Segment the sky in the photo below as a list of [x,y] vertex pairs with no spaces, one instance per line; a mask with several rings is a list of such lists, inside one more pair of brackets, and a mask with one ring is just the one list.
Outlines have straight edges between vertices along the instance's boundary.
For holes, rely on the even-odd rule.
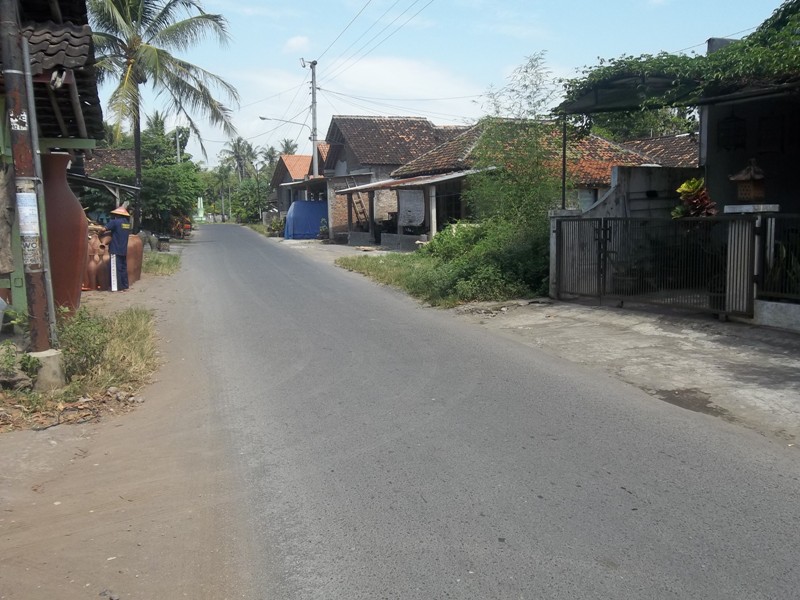
[[[512,71],[532,55],[544,51],[546,66],[554,78],[575,76],[582,67],[598,65],[598,59],[664,52],[704,53],[708,37],[744,37],[781,5],[780,0],[752,0],[744,3],[727,0],[605,0],[601,2],[566,0],[409,0],[203,0],[205,11],[222,14],[228,21],[231,41],[225,48],[212,38],[180,56],[234,84],[240,96],[239,105],[229,104],[238,133],[256,146],[279,146],[282,138],[297,141],[299,154],[310,154],[311,107],[310,68],[300,62],[317,60],[318,139],[324,140],[332,115],[423,116],[438,125],[471,123],[487,112],[481,99],[488,89],[503,87]],[[198,116],[209,167],[218,164],[217,155],[228,139]],[[145,95],[145,114],[163,108],[157,96]],[[187,149],[196,159],[204,160],[198,142],[192,138]],[[306,124],[260,120],[260,116]]]

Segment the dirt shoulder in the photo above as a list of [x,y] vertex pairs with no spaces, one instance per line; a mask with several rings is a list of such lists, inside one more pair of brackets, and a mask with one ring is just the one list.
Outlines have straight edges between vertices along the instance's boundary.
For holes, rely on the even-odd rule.
[[104,311],[131,306],[144,306],[155,311],[166,376],[143,390],[144,405],[122,416],[104,415],[100,422],[60,426],[41,431],[16,431],[0,435],[0,455],[4,458],[0,479],[0,600],[114,598],[139,599],[191,597],[196,598],[242,598],[237,589],[237,543],[238,511],[220,437],[212,428],[212,404],[203,375],[194,370],[188,325],[174,311],[181,294],[178,275],[170,278],[146,277],[125,293],[91,292],[84,296],[83,304]]

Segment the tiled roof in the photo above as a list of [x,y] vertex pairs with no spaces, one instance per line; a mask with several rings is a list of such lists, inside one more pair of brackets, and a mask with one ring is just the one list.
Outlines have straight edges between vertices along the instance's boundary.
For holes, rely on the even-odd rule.
[[682,134],[671,136],[633,140],[622,142],[623,146],[647,156],[650,162],[665,167],[699,167],[699,142],[697,136],[692,134]]
[[117,149],[101,148],[94,151],[91,158],[85,162],[84,168],[87,176],[94,176],[98,171],[107,166],[114,166],[134,170],[135,168],[135,153],[133,149]]
[[[330,146],[327,142],[319,141],[317,143],[317,147],[319,159],[319,165],[324,165],[325,160],[326,160],[330,150]],[[320,167],[320,172],[322,171],[322,167]]]
[[287,183],[286,178],[292,181],[301,181],[307,177],[311,171],[312,159],[311,155],[291,155],[283,154],[279,156],[271,181],[272,188],[276,188],[283,183]]
[[283,163],[292,180],[302,180],[308,175],[312,162],[312,155],[281,155],[279,161]]
[[348,145],[361,165],[402,165],[430,150],[445,141],[450,134],[436,127],[425,118],[408,117],[333,116],[325,140],[333,146],[329,159],[335,160],[344,144]]
[[[610,183],[612,166],[637,166],[651,162],[649,158],[619,145],[594,135],[590,135],[568,145],[567,166],[568,175],[574,185],[581,187],[607,187]],[[475,167],[471,154],[481,135],[482,129],[481,125],[476,125],[450,141],[443,144],[392,172],[392,177],[401,178],[460,171]],[[551,149],[554,155],[560,156],[560,133],[554,130],[547,138],[553,141]],[[556,169],[560,171],[560,160]]]
[[649,163],[649,159],[641,154],[623,147],[615,143],[595,135],[589,135],[569,145],[567,155],[567,170],[568,176],[573,184],[579,187],[608,187],[611,182],[611,170],[613,166],[638,166]]
[[88,25],[58,24],[51,21],[29,24],[22,28],[23,36],[28,37],[31,69],[32,75],[38,75],[44,71],[60,67],[75,69],[83,67],[94,60],[92,49],[92,31]]
[[[97,90],[94,51],[91,31],[88,25],[86,0],[25,0],[18,2],[23,34],[29,41],[32,74],[35,76],[61,68],[70,70],[63,82],[55,81],[51,82],[48,77],[34,81],[34,97],[39,128],[44,138],[103,138],[103,122],[101,105]],[[86,131],[82,131],[71,100],[70,91],[73,85],[77,88],[80,99],[81,114],[85,123]]]
[[480,137],[481,127],[476,125],[466,129],[460,127],[461,133],[455,137],[393,171],[391,176],[397,178],[413,177],[423,175],[431,175],[467,169],[471,167],[470,154]]

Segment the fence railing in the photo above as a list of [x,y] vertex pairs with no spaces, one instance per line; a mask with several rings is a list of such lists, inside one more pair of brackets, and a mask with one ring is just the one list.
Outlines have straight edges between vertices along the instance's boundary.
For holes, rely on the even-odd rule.
[[758,282],[757,295],[758,299],[800,302],[800,215],[775,215],[762,217],[760,221],[760,240],[758,256]]
[[567,218],[557,220],[556,228],[558,255],[557,289],[559,294],[571,294],[613,298],[721,313],[752,315],[754,294],[755,218],[747,216],[690,219],[651,219],[617,218],[593,219]]

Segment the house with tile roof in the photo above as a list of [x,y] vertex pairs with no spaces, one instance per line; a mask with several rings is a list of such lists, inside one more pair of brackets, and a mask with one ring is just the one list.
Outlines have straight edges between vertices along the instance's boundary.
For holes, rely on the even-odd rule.
[[312,161],[312,155],[288,155],[284,154],[279,156],[271,181],[270,186],[275,192],[275,201],[280,214],[285,215],[293,201],[307,199],[305,189],[298,187],[292,187],[284,185],[300,182],[307,180]]
[[466,128],[458,127],[439,127],[424,118],[395,116],[389,117],[355,116],[336,115],[332,118],[325,140],[329,147],[323,166],[326,183],[329,208],[330,235],[369,230],[371,223],[391,220],[397,209],[397,200],[394,193],[377,190],[372,201],[368,201],[366,194],[357,193],[351,203],[347,203],[342,195],[336,195],[338,190],[388,179],[394,170],[458,135]]
[[[392,171],[389,179],[341,190],[338,195],[354,198],[356,193],[366,196],[380,192],[387,200],[393,192],[393,210],[403,214],[403,197],[410,198],[412,189],[417,193],[415,202],[422,204],[425,217],[418,232],[430,237],[450,223],[469,217],[469,210],[462,199],[462,190],[468,176],[473,173],[477,162],[474,152],[483,132],[483,124],[476,124],[447,141]],[[567,150],[567,178],[569,185],[569,204],[587,209],[595,205],[615,188],[615,172],[619,169],[631,169],[636,172],[644,165],[655,165],[657,160],[663,160],[610,141],[595,135],[591,135],[569,142]],[[380,234],[381,245],[412,248],[416,238],[397,241],[396,237],[415,232],[399,223],[389,222],[394,231]],[[655,195],[669,195],[670,199],[660,201],[671,207],[675,205],[673,179],[668,179],[668,184]],[[643,184],[652,195],[650,186],[654,185],[652,178],[645,178]],[[558,135],[553,131],[553,156],[561,154],[555,147]],[[552,166],[555,174],[561,172],[560,160],[554,161]],[[387,223],[375,223],[375,229],[381,224],[385,231]],[[378,239],[373,230],[371,240]],[[360,244],[363,236],[355,235]],[[631,177],[630,172],[626,171],[625,177]],[[655,201],[650,198],[648,206]]]

